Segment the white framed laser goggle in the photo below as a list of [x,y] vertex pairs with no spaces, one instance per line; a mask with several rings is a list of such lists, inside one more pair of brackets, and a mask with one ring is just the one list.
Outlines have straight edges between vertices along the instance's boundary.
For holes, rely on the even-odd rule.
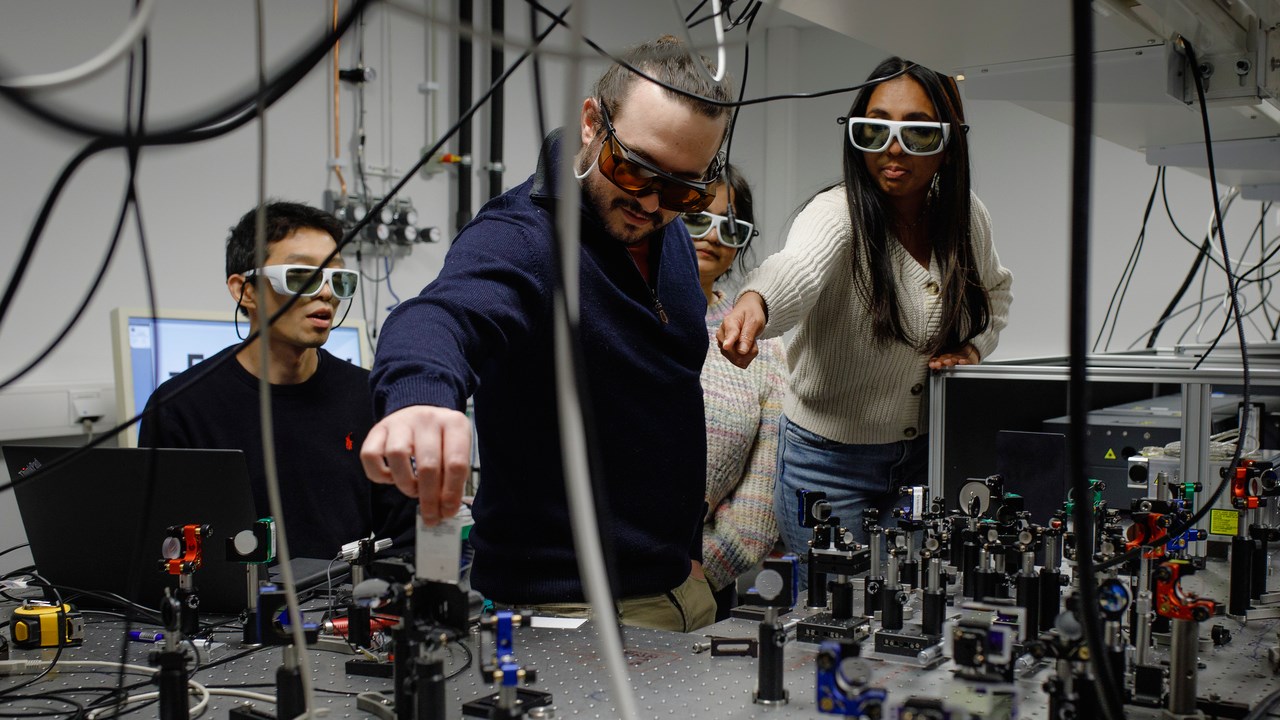
[[712,213],[703,211],[698,213],[685,213],[680,216],[692,238],[699,239],[707,236],[713,228],[718,229],[718,243],[726,247],[735,248],[741,248],[747,245],[751,238],[758,233],[752,223],[735,218],[732,227],[727,216]]
[[245,272],[244,277],[249,278],[259,273],[266,277],[276,292],[286,295],[297,295],[307,298],[317,295],[325,284],[329,285],[334,296],[339,299],[349,299],[353,297],[357,289],[359,274],[353,270],[327,267],[322,269],[315,266],[285,264],[281,265],[271,265]]

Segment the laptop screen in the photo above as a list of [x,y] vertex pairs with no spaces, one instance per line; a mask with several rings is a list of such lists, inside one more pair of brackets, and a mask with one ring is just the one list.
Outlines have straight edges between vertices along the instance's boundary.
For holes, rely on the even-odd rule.
[[111,592],[148,607],[158,607],[166,587],[176,587],[179,579],[162,571],[162,547],[169,527],[191,524],[210,525],[211,535],[203,544],[203,566],[193,574],[202,612],[237,613],[246,607],[247,585],[245,565],[226,561],[226,539],[250,528],[256,518],[244,454],[237,450],[91,448],[71,460],[34,475],[35,470],[48,465],[74,448],[11,445],[4,447],[4,455],[37,571],[52,584],[82,590]]

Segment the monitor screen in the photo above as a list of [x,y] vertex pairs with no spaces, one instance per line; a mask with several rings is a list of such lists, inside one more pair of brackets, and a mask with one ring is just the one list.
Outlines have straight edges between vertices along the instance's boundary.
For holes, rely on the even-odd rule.
[[[238,335],[231,313],[161,311],[157,318],[145,310],[118,308],[112,311],[113,341],[117,404],[121,421],[130,419],[146,407],[147,400],[159,384],[238,342],[248,331],[248,320],[241,319]],[[369,368],[372,360],[362,321],[348,317],[341,326],[333,329],[324,348],[336,357]],[[133,447],[137,442],[137,424],[123,435],[122,445]]]

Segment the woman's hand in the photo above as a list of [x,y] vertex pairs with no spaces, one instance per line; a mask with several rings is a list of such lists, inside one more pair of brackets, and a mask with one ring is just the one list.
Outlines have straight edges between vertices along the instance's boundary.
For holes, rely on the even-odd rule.
[[747,292],[740,297],[717,331],[716,337],[723,355],[734,365],[746,369],[759,352],[756,338],[764,329],[767,319],[763,297],[755,292]]
[[943,353],[930,359],[929,366],[931,370],[940,370],[959,365],[976,365],[980,363],[980,357],[978,352],[972,344],[967,344],[956,352]]

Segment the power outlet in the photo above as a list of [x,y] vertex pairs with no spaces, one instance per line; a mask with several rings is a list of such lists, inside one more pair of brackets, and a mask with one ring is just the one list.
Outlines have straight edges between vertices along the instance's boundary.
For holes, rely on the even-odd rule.
[[79,383],[52,385],[23,385],[7,389],[0,397],[0,441],[73,436],[83,434],[86,430],[84,419],[91,421],[93,432],[101,432],[113,426],[116,418],[116,406],[113,386],[108,384]]

